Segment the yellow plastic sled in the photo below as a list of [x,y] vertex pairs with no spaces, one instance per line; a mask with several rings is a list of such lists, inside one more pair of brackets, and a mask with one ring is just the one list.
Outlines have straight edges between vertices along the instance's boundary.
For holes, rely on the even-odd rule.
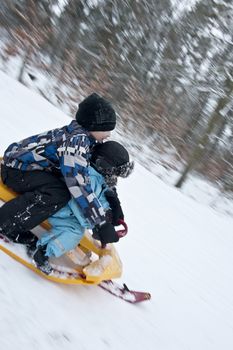
[[[106,249],[102,249],[98,242],[94,240],[88,231],[87,231],[80,243],[79,247],[84,253],[91,252],[91,262],[85,267],[77,265],[75,266],[76,274],[74,273],[69,275],[65,278],[60,277],[55,274],[50,275],[46,275],[43,273],[32,264],[23,259],[8,249],[5,244],[0,246],[0,250],[7,254],[19,262],[45,278],[52,281],[67,284],[98,284],[103,281],[121,277],[122,273],[122,263],[113,244],[108,244]],[[17,195],[3,184],[0,179],[0,200],[6,202],[16,197]],[[45,229],[49,229],[50,225],[45,221],[40,225]],[[66,254],[67,257],[72,260],[72,252]]]

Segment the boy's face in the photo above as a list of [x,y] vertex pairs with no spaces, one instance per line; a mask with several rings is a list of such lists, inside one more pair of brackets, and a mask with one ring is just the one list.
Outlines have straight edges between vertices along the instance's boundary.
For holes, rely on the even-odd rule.
[[109,137],[110,137],[111,133],[111,131],[91,131],[90,133],[98,142],[102,142],[103,141]]

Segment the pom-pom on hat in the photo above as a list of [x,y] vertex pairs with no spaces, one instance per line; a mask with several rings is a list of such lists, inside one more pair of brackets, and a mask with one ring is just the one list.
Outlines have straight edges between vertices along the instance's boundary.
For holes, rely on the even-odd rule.
[[83,100],[79,105],[78,110],[76,114],[76,121],[88,131],[110,131],[114,129],[116,124],[116,114],[112,106],[107,100],[95,93],[93,93]]

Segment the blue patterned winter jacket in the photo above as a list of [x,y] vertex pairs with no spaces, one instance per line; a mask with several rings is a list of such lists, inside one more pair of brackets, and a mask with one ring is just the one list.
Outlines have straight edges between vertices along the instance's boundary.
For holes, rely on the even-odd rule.
[[105,215],[103,207],[93,191],[90,184],[89,171],[89,161],[91,148],[97,141],[90,135],[88,131],[82,128],[74,119],[69,125],[32,136],[17,143],[11,144],[4,153],[3,161],[6,166],[27,171],[40,170],[61,172],[61,173],[72,196],[86,219],[94,226],[105,221]]
[[[93,228],[85,218],[80,210],[76,204],[75,200],[71,199],[66,206],[65,206],[49,218],[48,220],[52,227],[49,231],[45,232],[39,240],[37,244],[39,245],[46,246],[46,255],[50,257],[59,257],[71,250],[75,248],[79,243],[83,236],[86,229],[91,229]],[[89,167],[90,180],[92,189],[98,199],[105,210],[109,209],[109,204],[105,196],[105,192],[108,188],[105,182],[104,177],[100,174],[93,168]]]

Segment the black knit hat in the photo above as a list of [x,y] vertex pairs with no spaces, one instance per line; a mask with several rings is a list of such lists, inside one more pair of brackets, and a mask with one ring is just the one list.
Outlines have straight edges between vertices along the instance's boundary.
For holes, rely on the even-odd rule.
[[120,176],[121,177],[128,177],[131,173],[134,167],[134,162],[130,162],[129,154],[127,150],[119,143],[115,141],[107,141],[103,143],[96,145],[92,153],[91,161],[91,165],[100,173],[104,176],[107,183],[113,185],[116,183],[116,178]]
[[82,101],[79,105],[78,110],[76,114],[76,121],[82,126],[89,131],[110,131],[114,129],[116,124],[116,114],[110,103],[106,100],[95,93],[93,93]]
[[106,142],[99,144],[95,146],[92,155],[92,160],[95,162],[96,159],[101,157],[104,158],[105,162],[109,164],[110,167],[116,167],[121,166],[126,163],[129,162],[129,155],[127,150],[119,143],[115,141],[106,141]]

